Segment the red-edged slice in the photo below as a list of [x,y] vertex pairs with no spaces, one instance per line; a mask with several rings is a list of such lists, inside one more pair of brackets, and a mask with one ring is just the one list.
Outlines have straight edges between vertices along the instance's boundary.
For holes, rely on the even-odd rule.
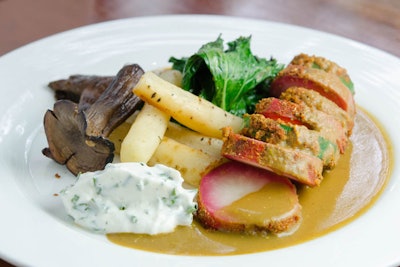
[[301,65],[310,68],[322,69],[324,71],[336,75],[345,86],[354,94],[354,86],[348,74],[346,69],[338,65],[337,63],[322,57],[312,55],[312,56],[302,53],[293,58],[290,64],[297,65]]
[[295,186],[286,178],[259,168],[237,162],[227,162],[217,167],[204,176],[200,183],[198,197],[198,209],[196,217],[204,227],[222,231],[247,233],[251,234],[262,233],[288,234],[294,231],[297,227],[301,220],[301,206],[299,204]]
[[280,175],[290,178],[299,182],[313,187],[319,185],[323,178],[322,174],[323,170],[323,161],[317,157],[308,154],[302,151],[283,147],[279,145],[271,144],[234,133],[230,127],[225,127],[223,130],[223,144],[221,152],[223,156],[229,159],[242,162],[248,164],[271,171]]
[[348,144],[347,130],[343,127],[342,123],[333,116],[318,110],[309,108],[308,106],[295,103],[285,100],[284,100],[271,97],[262,99],[257,103],[255,113],[264,115],[267,118],[278,119],[291,124],[303,125],[310,129],[320,132],[323,136],[323,137],[336,143],[341,153],[343,154]]
[[307,88],[316,91],[336,104],[345,111],[353,118],[355,114],[355,105],[353,96],[351,92],[340,80],[337,76],[331,73],[328,73],[321,69],[309,68],[298,65],[289,65],[281,71],[271,85],[270,92],[272,96],[279,97],[286,89],[294,86]]
[[289,101],[301,105],[305,105],[311,109],[315,109],[330,115],[336,118],[342,125],[346,132],[347,137],[351,135],[354,123],[347,112],[340,108],[334,103],[330,100],[322,96],[317,92],[313,90],[308,89],[301,87],[290,87],[284,92],[280,95],[280,99]]
[[284,101],[274,97],[269,98],[265,98],[260,101],[256,106],[256,112],[263,115],[268,118],[275,120],[280,119],[285,122],[297,125],[303,125],[307,126],[307,123],[303,121],[299,115],[303,113],[303,107],[295,103],[288,101]]
[[301,125],[290,125],[267,118],[260,114],[245,115],[245,117],[247,122],[245,127],[241,130],[240,134],[255,139],[272,144],[276,144],[286,148],[300,150],[306,153],[317,157],[321,159],[326,169],[332,169],[338,162],[340,155],[339,147],[334,141],[327,139],[324,135],[317,131],[311,130]]

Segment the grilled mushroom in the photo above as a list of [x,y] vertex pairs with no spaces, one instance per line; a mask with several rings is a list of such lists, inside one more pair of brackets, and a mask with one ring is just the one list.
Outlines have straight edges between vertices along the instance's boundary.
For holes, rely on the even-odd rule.
[[93,171],[103,169],[107,163],[112,162],[114,155],[114,144],[106,138],[112,131],[144,103],[132,93],[132,89],[136,84],[144,72],[137,63],[123,67],[106,89],[92,105],[88,105],[87,108],[80,108],[79,104],[73,102],[65,99],[59,100],[54,104],[53,110],[48,110],[44,117],[44,127],[49,147],[42,150],[43,154],[61,164],[65,164],[70,171],[75,175],[81,172]]
[[72,75],[65,79],[58,80],[50,82],[48,85],[55,93],[56,100],[67,99],[79,104],[79,109],[85,109],[95,102],[99,97],[109,86],[115,77],[113,76],[82,75],[78,74],[79,75]]

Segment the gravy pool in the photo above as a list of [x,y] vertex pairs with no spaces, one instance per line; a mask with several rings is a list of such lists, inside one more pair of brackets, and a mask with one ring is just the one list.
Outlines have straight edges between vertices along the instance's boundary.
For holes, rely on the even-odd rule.
[[108,239],[117,244],[137,249],[168,254],[185,255],[228,255],[261,252],[291,246],[314,239],[331,232],[349,223],[359,217],[371,207],[383,190],[389,178],[392,166],[392,153],[389,142],[381,127],[362,109],[358,109],[350,145],[334,170],[324,173],[324,179],[318,188],[298,187],[299,200],[302,207],[303,220],[298,230],[291,235],[278,237],[272,235],[266,236],[251,236],[211,231],[205,229],[195,222],[189,227],[178,227],[173,233],[153,236],[123,233],[119,234],[107,234]]

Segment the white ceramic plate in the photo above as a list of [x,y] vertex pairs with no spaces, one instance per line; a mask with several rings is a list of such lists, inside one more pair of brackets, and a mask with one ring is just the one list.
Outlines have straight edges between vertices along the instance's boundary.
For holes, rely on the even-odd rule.
[[[33,43],[0,57],[0,83],[2,96],[0,102],[0,256],[18,265],[41,266],[227,266],[268,266],[386,266],[400,263],[400,139],[398,134],[400,122],[400,60],[384,52],[347,39],[303,28],[263,21],[214,16],[165,16],[121,20],[93,25],[58,34]],[[224,40],[232,40],[240,36],[252,35],[252,50],[257,55],[267,57],[273,55],[278,61],[287,63],[296,54],[302,52],[324,56],[338,62],[347,68],[356,86],[356,102],[375,116],[389,134],[395,159],[392,176],[383,194],[369,211],[358,219],[333,233],[300,245],[269,252],[237,256],[215,257],[185,257],[150,253],[121,247],[110,243],[105,237],[78,230],[65,220],[65,215],[59,197],[52,196],[74,180],[63,167],[58,166],[41,155],[41,149],[46,146],[42,125],[43,114],[54,102],[53,95],[46,86],[49,81],[78,73],[89,74],[114,74],[126,63],[139,63],[144,69],[153,69],[167,65],[169,56],[187,56],[196,51],[202,43],[214,40],[221,32]],[[61,179],[53,178],[56,171],[61,175]]]

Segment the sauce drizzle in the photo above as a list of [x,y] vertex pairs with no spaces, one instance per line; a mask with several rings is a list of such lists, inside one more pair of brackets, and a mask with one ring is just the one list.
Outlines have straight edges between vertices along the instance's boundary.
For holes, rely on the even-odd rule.
[[393,153],[387,137],[381,126],[366,112],[359,107],[355,120],[355,125],[351,139],[351,144],[341,157],[335,169],[325,173],[323,182],[318,188],[298,187],[299,200],[302,206],[303,220],[298,230],[290,236],[277,237],[272,235],[266,237],[258,236],[249,236],[209,231],[203,228],[195,222],[189,227],[179,227],[172,233],[153,236],[124,233],[107,235],[109,240],[117,244],[137,249],[168,254],[185,255],[228,255],[252,253],[278,249],[302,243],[330,233],[360,217],[372,206],[383,191],[390,175],[393,162]]

